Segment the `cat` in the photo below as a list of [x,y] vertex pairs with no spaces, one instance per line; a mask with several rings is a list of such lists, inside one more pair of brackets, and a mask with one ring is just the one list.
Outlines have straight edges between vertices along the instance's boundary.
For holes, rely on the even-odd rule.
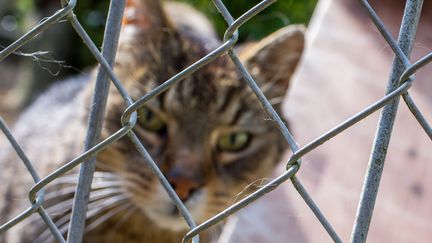
[[[160,95],[150,100],[138,110],[138,122],[134,130],[190,212],[198,224],[218,213],[243,196],[241,192],[256,180],[268,176],[276,165],[287,146],[275,123],[267,117],[258,100],[254,95],[228,57],[224,55],[178,83]],[[157,179],[128,138],[123,138],[98,153],[83,242],[180,242],[188,228],[185,222]],[[206,24],[199,26],[194,21],[205,18],[190,7],[183,16],[173,7],[163,8],[158,0],[129,0],[125,11],[114,70],[133,99],[137,99],[219,46],[220,42]],[[14,134],[42,177],[81,154],[88,110],[95,75],[82,75],[55,85],[26,110],[15,125]],[[276,101],[275,108],[280,114],[281,108],[280,101],[288,89],[290,79],[301,57],[304,46],[304,28],[300,26],[288,26],[257,42],[240,49],[238,54],[269,100]],[[28,203],[26,195],[32,184],[31,177],[12,150],[4,149],[0,156],[0,181],[5,185],[0,188],[0,216],[2,223],[18,214]],[[44,207],[66,237],[77,175],[75,170],[47,185]],[[55,240],[38,215],[34,215],[0,236],[0,242],[50,242]],[[121,128],[120,117],[127,106],[112,84],[109,96],[102,136],[106,138]],[[211,242],[216,240],[220,230],[213,227],[200,235],[200,242]]]

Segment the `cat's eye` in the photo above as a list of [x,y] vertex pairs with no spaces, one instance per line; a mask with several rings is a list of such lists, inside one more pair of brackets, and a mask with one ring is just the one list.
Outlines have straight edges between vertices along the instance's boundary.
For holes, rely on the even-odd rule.
[[222,151],[232,152],[236,152],[245,149],[248,145],[250,141],[251,137],[251,134],[247,132],[233,132],[231,133],[227,133],[222,135],[219,139],[217,143],[217,147]]
[[153,132],[161,132],[165,130],[166,125],[154,112],[149,109],[145,107],[143,107],[138,110],[138,119],[141,125],[146,129]]

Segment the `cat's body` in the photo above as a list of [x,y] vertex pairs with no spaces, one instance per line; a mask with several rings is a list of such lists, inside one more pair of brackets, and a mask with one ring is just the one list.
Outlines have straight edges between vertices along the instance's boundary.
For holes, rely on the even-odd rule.
[[[224,55],[147,103],[138,111],[139,121],[134,130],[191,213],[196,222],[200,223],[219,212],[243,195],[238,195],[252,182],[267,176],[277,163],[285,148],[286,144],[274,123],[267,118],[258,101],[228,58]],[[89,207],[85,242],[180,242],[187,229],[186,224],[154,175],[128,138],[124,138],[97,154],[97,165]],[[131,96],[135,100],[217,47],[218,41],[210,34],[195,33],[200,29],[178,21],[173,25],[165,16],[157,0],[130,0],[126,10],[115,67],[115,71]],[[91,92],[93,87],[92,77],[84,76],[66,82],[53,88],[31,106],[17,123],[14,133],[41,176],[45,176],[81,153]],[[278,32],[243,51],[240,56],[264,90],[269,99],[279,99],[285,94],[289,81],[303,49],[303,32],[301,28],[291,26]],[[28,204],[26,193],[33,183],[30,176],[12,150],[2,152],[0,160],[1,173],[0,179],[7,186],[0,188],[0,224],[17,214]],[[45,206],[53,219],[66,235],[76,177],[75,170],[67,176],[56,180],[48,186]],[[53,239],[39,216],[35,215],[0,237],[0,242],[49,242]],[[102,137],[106,138],[121,128],[120,117],[127,106],[113,86],[109,97]],[[217,240],[218,230],[212,229],[201,235],[201,243]]]

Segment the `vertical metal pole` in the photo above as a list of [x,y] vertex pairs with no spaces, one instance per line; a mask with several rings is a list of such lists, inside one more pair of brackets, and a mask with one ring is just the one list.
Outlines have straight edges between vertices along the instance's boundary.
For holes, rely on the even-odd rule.
[[[69,228],[67,240],[72,243],[78,243],[82,241],[85,224],[86,214],[91,185],[95,168],[95,156],[93,158],[83,163],[80,168],[79,177],[74,200],[71,221]],[[92,98],[91,109],[88,121],[88,127],[84,147],[85,152],[97,143],[100,137],[105,111],[110,83],[107,75],[103,68],[99,66],[99,71],[96,80],[94,93]],[[125,0],[115,0],[110,2],[109,12],[107,22],[105,29],[103,45],[102,50],[102,54],[112,68],[115,58],[121,25],[125,4]]]
[[[351,242],[356,243],[362,243],[366,241],[376,199],[385,159],[397,110],[399,99],[396,99],[384,107],[380,117],[379,124],[374,143],[363,188],[351,237]],[[412,49],[415,35],[419,21],[423,0],[408,0],[405,9],[398,40],[398,44],[404,53],[408,58]],[[401,60],[395,57],[393,62],[393,66],[387,89],[387,94],[396,89],[399,84],[399,78],[402,74],[404,70],[404,66]]]

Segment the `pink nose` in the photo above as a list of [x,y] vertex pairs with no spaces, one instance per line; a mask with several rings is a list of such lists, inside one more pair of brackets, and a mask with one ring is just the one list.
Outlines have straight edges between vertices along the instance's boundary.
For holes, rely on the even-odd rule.
[[198,189],[200,184],[196,179],[182,176],[167,176],[167,178],[173,188],[179,197],[183,202],[187,201],[190,196]]

